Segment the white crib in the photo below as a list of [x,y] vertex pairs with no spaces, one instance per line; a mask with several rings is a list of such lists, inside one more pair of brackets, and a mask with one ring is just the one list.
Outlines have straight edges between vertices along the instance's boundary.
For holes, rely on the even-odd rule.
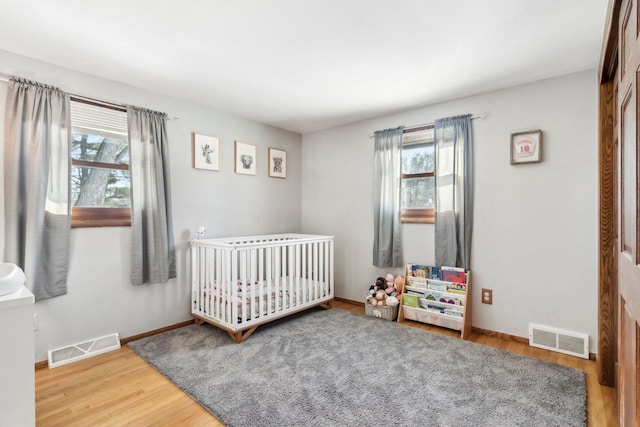
[[296,234],[271,235],[195,240],[191,241],[192,269],[192,314],[198,324],[206,322],[227,331],[236,343],[243,342],[258,326],[271,321],[319,305],[329,309],[334,295],[334,253],[333,236],[323,236]]

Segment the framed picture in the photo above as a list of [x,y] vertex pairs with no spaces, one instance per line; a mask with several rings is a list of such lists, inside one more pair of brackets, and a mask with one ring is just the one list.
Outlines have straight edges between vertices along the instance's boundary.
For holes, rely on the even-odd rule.
[[511,151],[510,162],[512,164],[530,163],[541,162],[542,158],[541,147],[541,130],[532,130],[534,131],[520,132],[511,134],[510,153]]
[[268,166],[269,170],[268,175],[271,177],[282,178],[286,178],[287,174],[287,155],[286,151],[278,149],[272,148],[268,148]]
[[192,133],[193,145],[193,168],[219,171],[220,159],[220,143],[219,138],[195,133]]
[[239,174],[256,175],[256,146],[235,141],[235,172]]

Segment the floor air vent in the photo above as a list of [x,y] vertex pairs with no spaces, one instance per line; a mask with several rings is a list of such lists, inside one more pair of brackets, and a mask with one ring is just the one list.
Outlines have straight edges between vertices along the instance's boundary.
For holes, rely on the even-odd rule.
[[588,334],[572,332],[534,324],[529,324],[529,342],[530,346],[546,349],[587,359],[589,359]]
[[68,346],[48,351],[48,364],[49,368],[53,368],[91,357],[111,351],[116,350],[120,348],[119,334],[115,333],[110,335],[104,336]]

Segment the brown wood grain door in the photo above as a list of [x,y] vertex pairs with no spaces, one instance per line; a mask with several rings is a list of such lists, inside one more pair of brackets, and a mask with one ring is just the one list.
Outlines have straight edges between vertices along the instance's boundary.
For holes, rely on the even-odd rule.
[[640,363],[640,230],[639,222],[640,200],[638,191],[640,187],[640,159],[638,123],[640,99],[637,86],[640,81],[640,40],[638,36],[640,16],[636,0],[623,0],[618,11],[618,65],[615,77],[617,84],[617,109],[618,167],[619,175],[618,186],[619,202],[617,207],[619,220],[618,289],[618,340],[617,347],[618,373],[617,378],[620,426],[640,426],[640,375],[638,370]]

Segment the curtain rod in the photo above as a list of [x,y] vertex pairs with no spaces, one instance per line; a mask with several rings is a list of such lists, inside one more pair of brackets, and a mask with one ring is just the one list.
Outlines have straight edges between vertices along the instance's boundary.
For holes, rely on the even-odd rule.
[[[429,123],[415,125],[406,127],[403,129],[403,133],[407,133],[414,132],[421,130],[425,130],[434,127],[435,122],[431,122]],[[483,119],[489,116],[489,112],[485,112],[481,114],[476,114],[471,116],[471,119]],[[376,135],[369,135],[369,138],[374,138]]]
[[[101,100],[84,96],[71,93],[67,93],[71,98],[75,98],[77,101],[84,102],[91,104],[108,108],[122,111],[122,110],[126,111],[127,104],[125,104],[108,101]],[[3,73],[0,73],[0,81],[9,82],[13,76],[9,76]],[[176,117],[167,115],[167,120],[177,120],[180,118]]]

